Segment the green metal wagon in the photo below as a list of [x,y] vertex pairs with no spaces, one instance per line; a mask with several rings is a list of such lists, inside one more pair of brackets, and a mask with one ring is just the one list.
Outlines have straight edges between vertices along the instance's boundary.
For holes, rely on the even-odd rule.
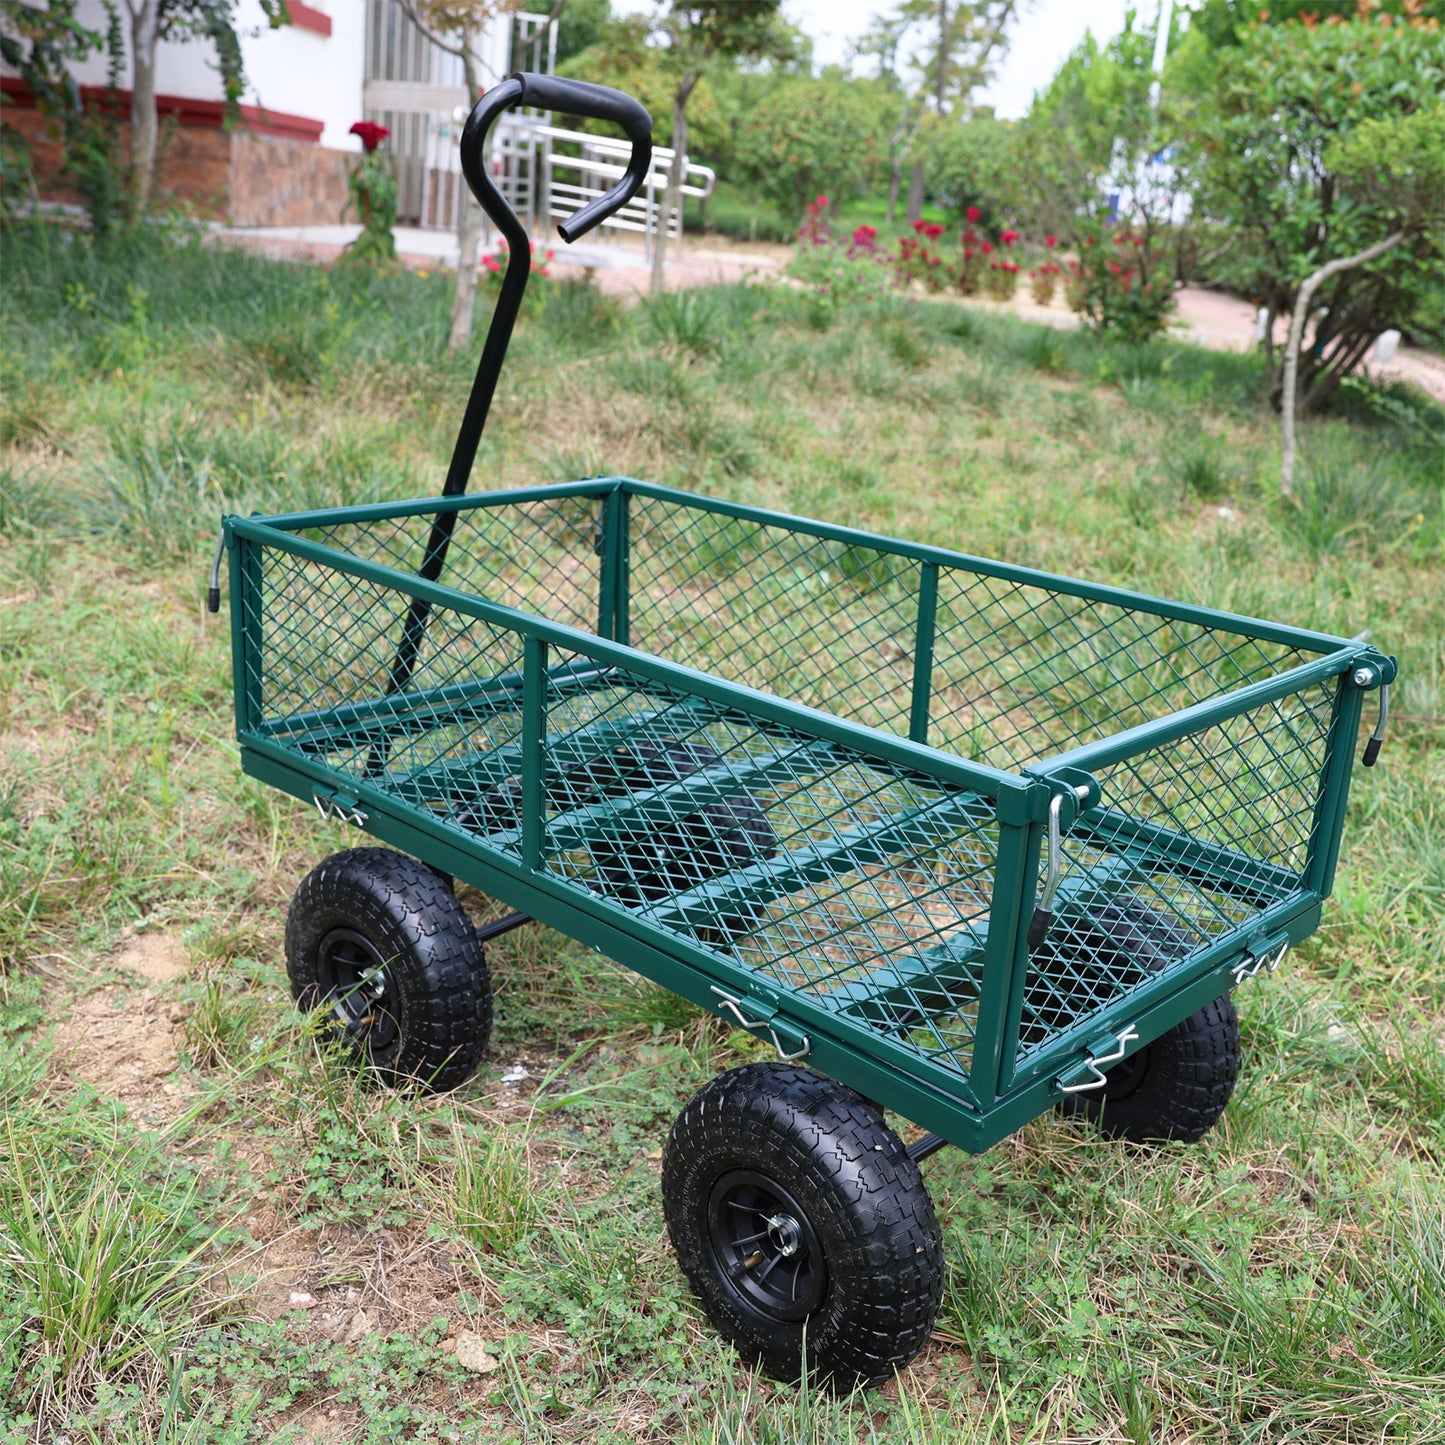
[[[463,495],[528,272],[528,239],[484,169],[486,129],[507,106],[526,103],[619,122],[634,144],[627,175],[558,230],[570,241],[630,198],[650,165],[650,119],[635,101],[602,87],[521,74],[494,88],[471,114],[461,146],[468,183],[511,244],[508,270],[442,497],[280,516],[226,517],[238,734],[245,771],[386,843],[327,858],[300,885],[286,927],[287,968],[300,1003],[323,1010],[386,1079],[451,1089],[478,1066],[492,1018],[486,940],[532,919],[558,929],[773,1045],[780,1059],[724,1073],[683,1109],[663,1155],[664,1212],[681,1263],[709,1316],[746,1356],[782,1377],[809,1367],[842,1380],[876,1380],[911,1358],[929,1335],[942,1294],[942,1240],[918,1163],[946,1142],[979,1152],[1054,1107],[1087,1114],[1108,1134],[1138,1140],[1199,1138],[1222,1113],[1239,1071],[1239,1034],[1230,991],[1314,931],[1332,884],[1365,693],[1381,691],[1377,752],[1396,662],[1368,645],[616,477]],[[460,878],[517,911],[478,930],[451,893]],[[907,1146],[883,1119],[887,1107],[927,1131]]]

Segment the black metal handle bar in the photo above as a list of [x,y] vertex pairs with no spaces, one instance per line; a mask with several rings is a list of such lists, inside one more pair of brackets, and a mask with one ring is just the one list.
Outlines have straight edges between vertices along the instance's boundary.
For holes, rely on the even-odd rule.
[[[651,165],[651,117],[638,101],[620,91],[602,85],[519,72],[492,89],[477,102],[467,120],[460,144],[460,161],[467,183],[486,214],[504,235],[509,249],[508,263],[443,490],[445,497],[464,492],[530,273],[530,242],[522,223],[487,171],[485,140],[494,121],[509,107],[531,104],[618,123],[632,141],[632,154],[626,172],[615,186],[558,226],[559,233],[569,244],[621,208],[643,184]],[[440,572],[440,559],[433,574],[421,574],[434,581]],[[453,514],[447,514],[449,535]]]
[[573,242],[624,206],[644,183],[650,167],[652,151],[652,122],[649,113],[637,100],[621,91],[598,84],[533,73],[517,72],[479,101],[466,122],[460,148],[461,167],[474,194],[494,223],[504,229],[517,221],[508,204],[486,173],[483,139],[494,118],[511,105],[528,105],[616,123],[633,143],[628,168],[617,185],[559,224],[558,233],[566,243]]
[[[597,84],[518,71],[488,92],[472,107],[459,145],[462,171],[476,199],[508,242],[508,261],[441,495],[456,496],[465,491],[531,270],[530,240],[519,218],[487,172],[485,140],[492,124],[506,109],[526,103],[619,124],[633,145],[625,175],[611,189],[558,225],[559,234],[570,243],[623,207],[644,183],[652,161],[651,116],[641,104],[625,93]],[[389,676],[388,696],[404,690],[411,680],[431,610],[427,602],[413,598]],[[456,522],[456,513],[450,510],[435,517],[418,576],[432,582],[439,580]],[[383,742],[373,748],[365,771],[373,777],[383,769],[390,748]]]

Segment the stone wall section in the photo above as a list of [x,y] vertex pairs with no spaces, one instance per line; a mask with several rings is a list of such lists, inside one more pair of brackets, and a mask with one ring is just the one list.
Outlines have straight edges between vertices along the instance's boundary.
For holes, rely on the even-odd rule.
[[229,136],[229,219],[233,226],[335,225],[341,222],[349,197],[347,181],[357,155],[295,140],[238,131]]
[[[339,223],[348,198],[347,177],[357,158],[352,154],[289,138],[177,124],[161,120],[154,204],[160,210],[172,207],[190,216],[242,226],[330,225]],[[64,174],[60,124],[29,107],[7,103],[0,110],[0,120],[28,141],[40,200],[79,205],[80,198]],[[129,121],[119,121],[120,163],[129,163]]]

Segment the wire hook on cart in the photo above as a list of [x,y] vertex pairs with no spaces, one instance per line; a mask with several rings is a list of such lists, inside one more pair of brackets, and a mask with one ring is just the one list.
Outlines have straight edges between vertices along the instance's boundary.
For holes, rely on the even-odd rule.
[[[1063,873],[1061,815],[1065,794],[1056,792],[1050,800],[1047,823],[1047,859],[1045,881],[1029,925],[1026,944],[1030,950],[1037,948],[1045,941],[1053,921],[1053,904]],[[1087,785],[1075,785],[1072,790],[1081,804],[1087,805],[1094,791]]]
[[1102,1066],[1110,1065],[1121,1061],[1128,1051],[1128,1045],[1140,1037],[1136,1028],[1129,1026],[1118,1033],[1116,1050],[1104,1055],[1089,1054],[1083,1062],[1092,1075],[1081,1083],[1065,1084],[1062,1079],[1056,1080],[1055,1086],[1061,1093],[1070,1094],[1091,1091],[1102,1087],[1109,1082]]
[[719,997],[721,1009],[730,1011],[741,1027],[750,1032],[766,1030],[781,1062],[789,1063],[800,1061],[811,1052],[811,1042],[808,1036],[802,1035],[802,1047],[793,1053],[786,1052],[777,1032],[767,1019],[750,1019],[743,1011],[740,999],[727,993],[717,986],[712,986],[711,991]]

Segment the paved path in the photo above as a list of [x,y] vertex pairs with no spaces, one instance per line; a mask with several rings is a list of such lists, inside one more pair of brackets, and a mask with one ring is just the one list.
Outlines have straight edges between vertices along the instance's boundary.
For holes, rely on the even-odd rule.
[[[716,237],[684,237],[683,259],[669,261],[665,275],[668,290],[780,276],[792,249],[781,245],[731,243]],[[651,278],[642,253],[640,236],[585,242],[571,248],[556,241],[548,271],[557,278],[580,277],[588,272],[605,293],[629,297],[647,294]],[[1179,290],[1173,334],[1213,349],[1243,351],[1254,345],[1255,309],[1239,298],[1197,288]],[[223,228],[216,233],[230,244],[242,245],[279,258],[298,256],[320,262],[334,261],[360,230],[355,224],[307,227]],[[1445,357],[1413,347],[1401,347],[1388,367],[1369,362],[1366,369],[1373,378],[1409,380],[1445,404]],[[454,268],[458,253],[454,234],[399,226],[394,231],[400,260],[413,269]],[[1079,324],[1059,298],[1047,309],[1036,306],[1023,287],[1017,299],[1005,305],[969,297],[968,304],[994,310],[1007,309],[1021,317],[1067,328]],[[1283,341],[1286,322],[1277,322],[1277,337]]]

